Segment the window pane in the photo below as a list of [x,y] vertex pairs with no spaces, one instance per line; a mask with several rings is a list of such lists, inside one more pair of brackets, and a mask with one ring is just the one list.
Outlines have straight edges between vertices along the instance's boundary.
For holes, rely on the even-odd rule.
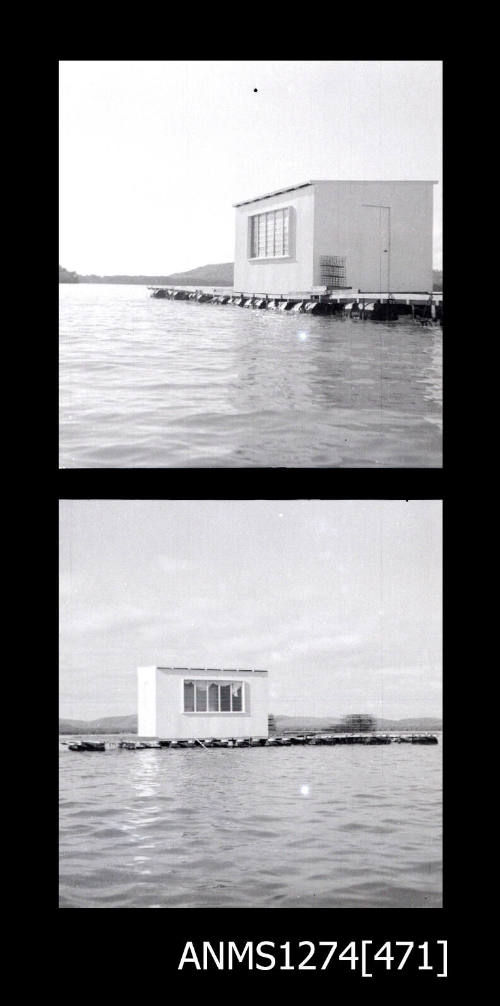
[[274,212],[271,212],[266,215],[266,252],[267,256],[274,256]]
[[283,216],[283,254],[288,256],[289,252],[289,210],[285,208]]
[[227,685],[220,685],[220,693],[221,703],[220,707],[221,711],[230,711],[230,693],[231,687],[228,683]]
[[266,242],[265,219],[265,214],[262,214],[257,217],[259,224],[258,251],[259,257],[265,257],[266,249]]
[[242,711],[242,684],[234,684],[231,686],[232,694],[232,712]]
[[261,257],[275,257],[289,254],[289,207],[250,216],[250,257],[254,258]]
[[210,683],[208,691],[208,707],[209,711],[219,711],[219,686],[215,683]]
[[275,255],[283,255],[283,210],[277,210],[275,216]]
[[207,683],[196,683],[196,712],[207,711]]
[[194,686],[193,682],[185,681],[184,684],[184,711],[189,712],[194,712]]
[[252,257],[257,257],[258,253],[258,216],[254,216],[252,219]]

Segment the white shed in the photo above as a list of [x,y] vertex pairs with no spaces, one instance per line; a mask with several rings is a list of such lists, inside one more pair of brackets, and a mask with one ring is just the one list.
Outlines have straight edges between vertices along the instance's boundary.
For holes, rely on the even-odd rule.
[[268,670],[147,666],[138,668],[138,732],[140,736],[164,739],[268,737]]
[[317,286],[330,292],[341,289],[384,295],[402,292],[432,292],[433,189],[434,181],[351,181],[319,180],[306,182],[235,204],[236,225],[234,289],[245,293],[290,294],[310,291]]

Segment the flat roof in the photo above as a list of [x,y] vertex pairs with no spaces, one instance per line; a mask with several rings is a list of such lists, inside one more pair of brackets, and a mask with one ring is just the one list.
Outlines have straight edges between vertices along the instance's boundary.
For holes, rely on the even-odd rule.
[[277,195],[312,185],[315,182],[310,181],[291,186],[270,192],[260,196],[249,199],[233,204],[234,207],[236,207],[271,197]]
[[268,673],[267,670],[258,669],[227,668],[204,667],[172,666],[164,666],[156,665],[157,669],[162,670],[190,672],[224,673],[236,674],[245,673]]
[[340,179],[323,179],[321,180],[311,180],[269,192],[263,195],[241,201],[233,204],[234,208],[244,205],[269,198],[274,196],[316,184],[321,184],[327,182],[338,182],[344,184],[358,184],[362,185],[369,184],[438,184],[438,180],[420,180],[416,179],[410,180],[384,180],[370,179],[362,180]]

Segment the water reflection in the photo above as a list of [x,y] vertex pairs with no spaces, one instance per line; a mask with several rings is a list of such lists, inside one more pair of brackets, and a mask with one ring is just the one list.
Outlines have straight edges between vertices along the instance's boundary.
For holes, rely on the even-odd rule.
[[151,875],[150,863],[152,859],[152,851],[157,847],[157,843],[153,838],[154,826],[160,818],[161,808],[158,798],[160,782],[160,765],[154,750],[146,750],[139,753],[139,757],[130,758],[130,771],[129,778],[132,798],[129,805],[125,808],[125,820],[122,827],[133,847],[131,851],[134,855],[126,863],[133,871],[143,875]]
[[154,749],[141,751],[139,759],[138,757],[130,759],[130,775],[131,781],[136,797],[144,798],[153,797],[157,795],[160,782],[160,764]]

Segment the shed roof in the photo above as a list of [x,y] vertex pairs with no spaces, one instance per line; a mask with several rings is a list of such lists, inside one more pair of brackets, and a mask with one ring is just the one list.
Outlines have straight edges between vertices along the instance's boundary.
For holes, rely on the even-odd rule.
[[235,208],[251,203],[259,201],[281,194],[309,186],[334,181],[343,183],[364,185],[371,184],[438,184],[437,180],[383,180],[371,179],[361,180],[339,179],[324,179],[320,180],[311,180],[291,186],[284,187],[253,198],[244,200],[233,204]]
[[233,204],[234,207],[236,207],[268,198],[273,196],[309,186],[310,185],[314,184],[311,180],[303,183],[272,191],[263,195],[249,199]]
[[158,670],[166,671],[197,672],[220,673],[230,674],[253,673],[268,674],[267,670],[250,668],[252,669],[232,668],[202,667],[182,666],[158,666]]

